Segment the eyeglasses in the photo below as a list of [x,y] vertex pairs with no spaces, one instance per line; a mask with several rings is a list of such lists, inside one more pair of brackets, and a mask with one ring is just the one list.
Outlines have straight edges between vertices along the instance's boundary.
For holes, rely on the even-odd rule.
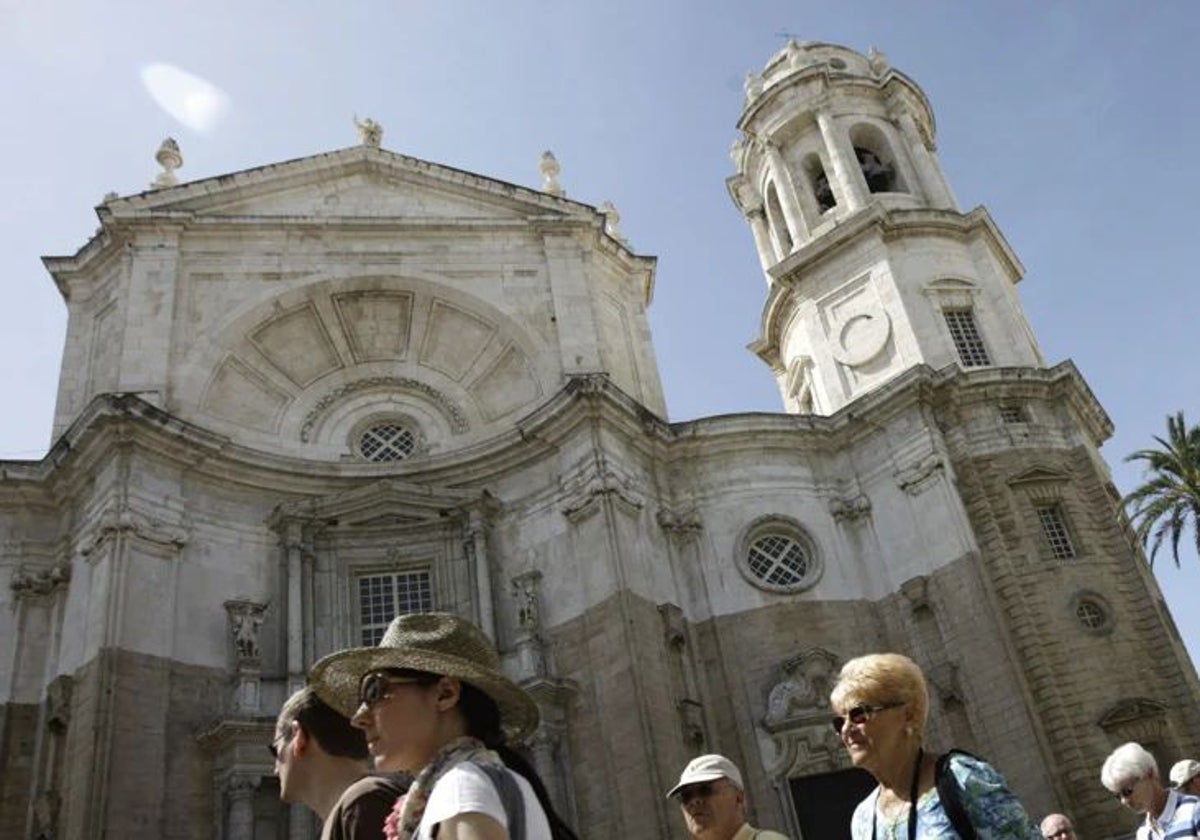
[[282,751],[287,744],[291,739],[290,732],[287,736],[281,737],[277,736],[266,746],[275,762],[279,762]]
[[422,679],[415,677],[402,677],[392,676],[385,673],[371,673],[364,677],[360,685],[359,696],[360,704],[365,706],[369,709],[391,696],[390,690],[392,686],[398,685],[419,683]]
[[677,792],[675,796],[679,803],[686,806],[692,801],[696,799],[707,799],[720,791],[716,786],[717,782],[704,782],[688,785]]
[[861,725],[867,722],[875,714],[881,711],[904,706],[904,702],[899,701],[880,705],[859,705],[850,709],[845,716],[839,715],[833,717],[831,721],[834,731],[840,735],[847,722],[856,725]]

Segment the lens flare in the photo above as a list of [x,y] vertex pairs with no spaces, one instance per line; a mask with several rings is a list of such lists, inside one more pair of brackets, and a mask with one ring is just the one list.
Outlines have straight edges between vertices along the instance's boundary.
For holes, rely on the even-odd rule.
[[221,89],[206,80],[172,65],[163,63],[149,64],[141,70],[141,78],[147,91],[157,104],[171,116],[186,127],[202,133],[212,133],[230,108],[230,99]]

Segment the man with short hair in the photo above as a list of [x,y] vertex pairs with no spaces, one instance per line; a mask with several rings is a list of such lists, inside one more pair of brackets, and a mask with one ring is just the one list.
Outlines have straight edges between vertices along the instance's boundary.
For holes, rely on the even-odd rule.
[[324,821],[321,840],[377,840],[383,836],[385,821],[396,801],[407,789],[410,779],[401,774],[369,775],[368,754],[364,733],[350,725],[350,721],[319,699],[311,688],[305,687],[294,694],[285,702],[278,717],[270,750],[275,759],[275,770],[280,782],[280,796],[285,802],[304,804]]
[[1156,840],[1188,838],[1200,838],[1200,799],[1163,787],[1155,758],[1139,744],[1130,742],[1117,748],[1105,761],[1101,773],[1101,781],[1104,787],[1117,796],[1123,805],[1136,813],[1145,814],[1145,819],[1137,831],[1137,840]]
[[1200,796],[1200,762],[1190,759],[1186,759],[1178,762],[1172,767],[1169,776],[1173,787],[1185,794],[1195,796]]
[[1074,830],[1071,820],[1065,814],[1054,813],[1045,817],[1039,826],[1042,837],[1046,840],[1077,840],[1077,836]]
[[721,755],[711,754],[696,757],[685,767],[676,786],[667,792],[667,797],[679,802],[690,837],[702,840],[788,840],[787,836],[771,831],[755,829],[746,822],[744,786],[740,772],[733,762]]

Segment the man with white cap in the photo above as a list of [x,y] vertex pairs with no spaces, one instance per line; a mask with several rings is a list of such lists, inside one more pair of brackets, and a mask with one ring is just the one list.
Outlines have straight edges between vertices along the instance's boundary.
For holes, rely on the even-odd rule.
[[1200,796],[1200,762],[1190,759],[1185,759],[1173,764],[1169,775],[1172,786],[1181,792],[1189,795]]
[[709,754],[694,758],[684,769],[677,784],[667,793],[667,797],[679,802],[690,837],[706,840],[789,840],[786,836],[772,831],[756,829],[746,822],[744,784],[739,770],[733,762],[721,755]]

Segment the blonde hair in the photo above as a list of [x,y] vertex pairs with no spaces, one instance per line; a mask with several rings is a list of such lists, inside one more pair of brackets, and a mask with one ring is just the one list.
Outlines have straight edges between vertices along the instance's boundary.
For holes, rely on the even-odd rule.
[[858,657],[846,662],[831,693],[830,700],[835,709],[849,705],[903,702],[915,715],[917,734],[923,734],[928,715],[929,699],[926,681],[920,668],[908,657],[893,653],[879,653]]

